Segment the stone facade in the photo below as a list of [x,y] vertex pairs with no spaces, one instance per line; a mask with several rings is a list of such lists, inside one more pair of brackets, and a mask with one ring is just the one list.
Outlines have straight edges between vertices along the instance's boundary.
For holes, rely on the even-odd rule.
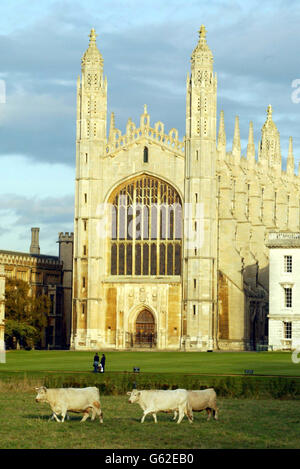
[[32,233],[30,249],[30,253],[26,253],[10,251],[0,250],[0,265],[4,266],[5,277],[19,279],[29,283],[31,295],[37,295],[42,293],[48,295],[51,301],[51,312],[49,318],[49,324],[45,331],[42,346],[53,348],[69,347],[70,343],[71,326],[72,292],[72,269],[73,247],[73,233],[59,233],[59,256],[52,256],[40,254],[39,239],[39,228],[32,228]]
[[[191,56],[191,70],[186,81],[186,136],[181,143],[176,129],[165,131],[162,121],[151,125],[148,110],[145,105],[138,126],[129,118],[124,135],[116,126],[113,112],[107,129],[107,80],[103,73],[103,58],[97,47],[95,30],[91,30],[89,46],[82,59],[82,73],[77,82],[76,190],[75,198],[72,348],[79,349],[117,348],[124,349],[147,344],[147,340],[141,340],[141,335],[151,336],[150,345],[159,349],[207,350],[215,349],[247,350],[267,341],[268,287],[269,252],[265,243],[269,230],[299,231],[300,179],[294,173],[294,160],[291,138],[286,171],[282,170],[279,132],[273,120],[271,105],[267,109],[267,119],[263,126],[256,159],[251,121],[246,155],[241,155],[239,120],[236,116],[232,149],[227,150],[224,115],[221,110],[217,135],[217,77],[213,70],[213,55],[207,44],[205,27],[201,26],[198,43]],[[176,214],[167,221],[173,230],[171,236],[163,236],[162,231],[149,235],[156,219],[151,210],[155,205],[163,221],[162,208],[164,204],[178,204],[181,208],[182,236],[177,236],[174,227],[179,218]],[[145,205],[148,218],[136,209],[140,202]],[[132,224],[133,232],[127,233]]]

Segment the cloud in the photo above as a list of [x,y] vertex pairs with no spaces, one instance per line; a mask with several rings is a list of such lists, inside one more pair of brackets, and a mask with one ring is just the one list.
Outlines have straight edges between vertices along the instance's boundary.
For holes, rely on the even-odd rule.
[[16,250],[28,253],[31,236],[30,231],[32,226],[36,226],[40,228],[40,237],[41,253],[46,254],[57,255],[58,250],[56,242],[57,241],[59,232],[73,232],[74,206],[74,196],[70,195],[59,197],[24,197],[14,194],[0,194],[0,214],[1,224],[0,229],[1,245],[1,249],[12,250]]
[[[89,30],[93,25],[99,34],[98,44],[104,58],[105,73],[108,78],[108,111],[117,111],[116,123],[123,130],[129,117],[138,122],[145,102],[154,121],[162,120],[168,128],[176,127],[183,138],[185,128],[185,82],[191,54],[197,42],[200,23],[206,23],[208,42],[214,54],[216,70],[219,76],[218,103],[222,106],[232,126],[236,112],[241,114],[241,127],[248,128],[248,120],[256,119],[258,124],[264,118],[266,106],[271,102],[274,107],[274,117],[279,116],[284,147],[290,129],[296,132],[300,108],[290,102],[291,81],[298,77],[297,60],[300,39],[298,38],[299,6],[293,1],[286,5],[279,1],[270,2],[212,1],[208,7],[197,1],[191,1],[187,4],[181,0],[161,2],[157,0],[150,3],[132,0],[127,2],[103,0],[100,13],[94,0],[87,3],[79,1],[48,2],[45,11],[38,10],[36,16],[23,5],[28,17],[22,27],[20,23],[13,33],[0,36],[1,72],[5,74],[7,87],[7,103],[0,114],[0,153],[22,153],[33,160],[74,165],[76,104],[76,79],[80,71],[81,56],[87,47]],[[283,118],[292,114],[295,124],[289,128]],[[242,115],[246,107],[255,112],[255,117]],[[295,148],[300,151],[300,143],[295,138]]]
[[[14,239],[14,247],[26,240],[31,225],[41,226],[41,240],[54,252],[56,248],[54,241],[59,231],[72,230],[74,199],[70,194],[74,179],[76,127],[76,80],[81,71],[81,58],[88,45],[90,28],[95,27],[98,34],[97,42],[104,59],[104,72],[108,80],[108,113],[115,111],[116,126],[124,131],[129,116],[138,124],[143,110],[143,104],[147,104],[152,123],[162,120],[166,130],[176,127],[182,140],[185,132],[186,77],[190,69],[190,58],[198,40],[198,31],[202,22],[206,26],[208,43],[214,55],[214,68],[218,76],[218,114],[224,109],[228,151],[231,146],[235,116],[239,114],[243,153],[246,149],[250,119],[254,124],[254,138],[257,147],[268,104],[273,105],[273,117],[280,133],[283,162],[287,156],[289,135],[293,136],[296,165],[300,158],[300,138],[299,131],[300,105],[292,102],[292,81],[300,77],[298,66],[300,7],[299,1],[270,0],[245,2],[241,0],[213,0],[209,3],[196,0],[156,0],[141,2],[137,0],[102,0],[100,9],[98,0],[28,2],[11,0],[0,5],[0,79],[5,80],[6,104],[0,104],[0,159],[2,174],[15,173],[15,188],[4,184],[0,190],[1,240],[6,240],[7,246]],[[29,164],[32,179],[23,169],[25,164],[17,165],[13,155],[22,155]],[[33,179],[47,180],[47,190],[32,184]],[[60,165],[60,183],[53,173],[58,163]],[[66,174],[67,190],[62,185],[62,175]],[[29,188],[21,193],[27,180]],[[14,20],[22,14],[22,22]],[[53,193],[49,189],[49,182],[53,184]]]
[[35,198],[24,197],[12,194],[0,194],[0,213],[12,215],[15,217],[15,225],[26,225],[39,226],[39,224],[45,224],[49,225],[54,224],[59,224],[61,225],[73,223],[74,211],[74,196],[57,197]]

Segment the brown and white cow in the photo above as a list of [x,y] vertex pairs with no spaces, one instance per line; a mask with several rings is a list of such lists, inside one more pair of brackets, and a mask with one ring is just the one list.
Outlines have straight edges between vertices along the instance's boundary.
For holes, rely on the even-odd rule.
[[[191,390],[187,391],[188,395],[188,402],[190,409],[194,412],[200,412],[206,410],[208,416],[208,420],[210,420],[212,412],[215,420],[218,420],[218,411],[217,402],[216,398],[217,398],[215,390],[212,388],[201,390]],[[173,420],[175,420],[177,416],[177,411],[175,411]]]

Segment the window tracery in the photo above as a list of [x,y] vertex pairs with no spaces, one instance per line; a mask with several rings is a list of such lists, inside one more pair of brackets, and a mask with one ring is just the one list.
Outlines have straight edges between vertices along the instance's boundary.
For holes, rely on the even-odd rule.
[[110,269],[111,275],[132,275],[145,276],[168,275],[181,275],[182,221],[182,206],[180,197],[176,190],[164,181],[145,175],[139,178],[129,181],[114,192],[111,198],[111,244]]

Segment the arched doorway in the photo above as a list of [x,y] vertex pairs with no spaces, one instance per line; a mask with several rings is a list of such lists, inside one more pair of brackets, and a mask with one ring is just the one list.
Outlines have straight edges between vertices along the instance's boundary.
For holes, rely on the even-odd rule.
[[145,309],[138,314],[135,324],[134,345],[142,347],[149,347],[151,348],[156,345],[156,335],[155,320],[153,314],[149,310]]

